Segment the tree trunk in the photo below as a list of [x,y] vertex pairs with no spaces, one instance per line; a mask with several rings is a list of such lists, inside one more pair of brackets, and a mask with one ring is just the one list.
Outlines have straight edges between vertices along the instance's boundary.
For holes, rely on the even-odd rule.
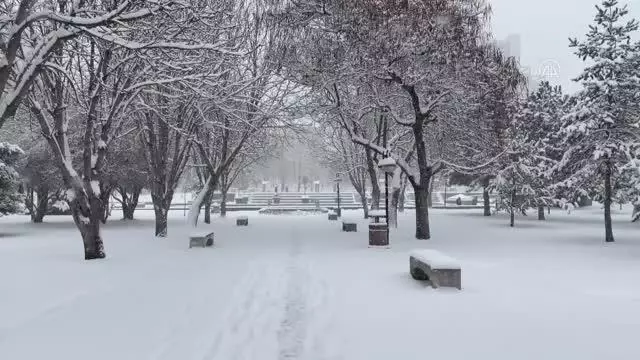
[[166,237],[168,229],[168,222],[167,215],[168,211],[162,205],[158,205],[154,204],[155,218],[155,237]]
[[514,188],[511,192],[511,197],[509,206],[510,212],[510,227],[514,227],[515,215],[515,209],[514,204],[516,196],[516,191],[515,186]]
[[125,220],[134,220],[134,218],[135,206],[128,205],[124,205],[122,206],[123,218]]
[[215,186],[214,176],[210,175],[207,179],[203,187],[193,201],[191,206],[189,210],[187,222],[194,230],[197,226],[198,219],[202,205],[203,205],[208,197],[212,197],[212,193]]
[[604,209],[605,231],[605,242],[614,242],[614,239],[612,227],[611,209],[612,197],[611,170],[611,165],[608,159],[605,164],[604,185],[605,196],[604,197]]
[[381,192],[378,180],[378,174],[376,170],[376,165],[371,154],[371,150],[366,150],[367,165],[367,169],[372,187],[371,194],[371,209],[379,209],[380,200]]
[[134,213],[137,207],[139,199],[140,194],[142,189],[137,187],[133,189],[130,198],[126,193],[125,189],[120,190],[122,197],[122,203],[123,220],[134,220]]
[[104,246],[100,231],[100,226],[103,214],[103,207],[99,198],[93,196],[90,200],[90,212],[88,217],[84,216],[76,201],[69,205],[72,207],[72,215],[75,223],[81,234],[83,240],[85,260],[100,259],[105,258]]
[[545,220],[545,209],[544,205],[538,205],[538,220],[542,221]]
[[368,217],[369,209],[366,202],[367,201],[366,196],[366,192],[364,191],[362,191],[358,193],[361,199],[361,201],[363,205],[363,213],[364,219],[368,219]]
[[208,196],[204,204],[204,213],[205,211],[204,217],[204,221],[206,224],[210,224],[211,222],[211,207],[213,199],[213,197],[212,196]]
[[152,194],[152,201],[154,205],[155,221],[155,237],[166,237],[168,229],[168,222],[167,220],[169,207],[172,199]]
[[111,212],[109,199],[110,199],[112,191],[113,191],[113,187],[104,189],[102,190],[99,197],[100,212],[101,216],[100,221],[104,224],[105,224]]
[[224,189],[224,186],[221,186],[221,194],[220,211],[220,215],[221,217],[225,217],[227,212],[227,205],[226,201],[227,193],[228,189]]
[[45,187],[40,187],[36,192],[37,199],[36,203],[32,212],[32,216],[31,216],[33,223],[42,223],[45,215],[47,211],[49,199],[49,190]]
[[392,226],[396,228],[398,227],[398,209],[400,194],[400,190],[401,189],[397,188],[392,191],[391,195],[391,199],[389,213],[390,218],[389,219],[389,226]]
[[428,204],[429,194],[428,187],[414,186],[412,187],[414,188],[416,209],[416,239],[425,240],[430,239],[430,229],[428,211]]
[[434,178],[431,178],[431,180],[429,184],[429,194],[428,203],[428,207],[431,208],[433,207],[433,192],[434,182]]
[[489,193],[486,185],[483,188],[483,200],[484,216],[491,216],[490,200]]

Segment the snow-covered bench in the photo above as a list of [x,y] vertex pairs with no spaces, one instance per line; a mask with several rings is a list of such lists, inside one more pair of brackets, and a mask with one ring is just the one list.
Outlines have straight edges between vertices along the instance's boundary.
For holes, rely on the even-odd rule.
[[207,230],[195,230],[190,234],[190,238],[189,247],[190,248],[194,246],[202,246],[200,247],[212,246],[214,242],[214,233]]
[[433,288],[441,287],[453,287],[461,289],[461,268],[458,262],[454,259],[435,250],[420,249],[411,251],[410,256],[410,272],[413,278],[417,280],[428,280]]
[[338,220],[338,214],[333,211],[328,213],[328,220]]
[[356,223],[352,221],[344,220],[342,223],[342,231],[347,232],[357,232],[357,223]]
[[246,216],[241,216],[236,219],[236,225],[239,226],[248,226],[248,217]]

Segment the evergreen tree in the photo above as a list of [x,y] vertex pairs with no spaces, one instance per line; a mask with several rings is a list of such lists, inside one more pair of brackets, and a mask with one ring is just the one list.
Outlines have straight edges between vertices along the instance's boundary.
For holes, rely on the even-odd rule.
[[[634,135],[638,122],[633,110],[637,106],[635,97],[638,89],[638,70],[634,67],[637,47],[631,40],[631,33],[639,28],[636,20],[624,21],[629,9],[625,6],[620,6],[617,0],[604,0],[601,6],[596,6],[597,13],[585,40],[581,42],[575,39],[570,39],[570,46],[576,49],[576,55],[590,63],[576,80],[582,83],[583,89],[577,96],[571,112],[564,118],[563,133],[568,147],[557,170],[569,174],[562,182],[564,187],[574,190],[574,195],[590,191],[598,194],[604,205],[605,235],[605,242],[614,242],[611,218],[611,208],[614,176],[620,171],[619,165],[626,162],[625,157],[631,143],[636,141]],[[596,174],[600,177],[600,186],[592,181]]]
[[0,215],[5,215],[18,212],[21,207],[22,196],[18,193],[19,183],[19,176],[14,167],[20,156],[24,153],[18,146],[0,142]]
[[557,201],[551,179],[551,171],[561,158],[562,154],[562,139],[559,132],[562,125],[561,121],[564,111],[563,104],[565,100],[560,87],[553,87],[547,82],[543,82],[536,91],[524,101],[515,103],[510,109],[513,119],[506,133],[507,155],[503,160],[492,186],[499,194],[500,201],[498,205],[508,211],[511,216],[511,226],[513,226],[515,213],[519,212],[526,216],[528,208],[538,208],[538,219],[545,220],[544,208],[550,206]]

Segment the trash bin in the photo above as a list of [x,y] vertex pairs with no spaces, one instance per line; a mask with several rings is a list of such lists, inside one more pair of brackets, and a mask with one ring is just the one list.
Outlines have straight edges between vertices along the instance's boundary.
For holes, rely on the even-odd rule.
[[388,235],[388,225],[385,223],[369,223],[369,246],[389,246]]

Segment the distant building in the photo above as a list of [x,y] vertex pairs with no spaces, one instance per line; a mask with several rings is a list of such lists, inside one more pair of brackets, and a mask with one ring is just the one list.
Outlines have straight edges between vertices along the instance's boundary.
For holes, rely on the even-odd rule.
[[501,49],[503,53],[506,57],[514,57],[519,63],[521,54],[521,40],[520,35],[516,34],[511,34],[503,40],[498,40],[496,43],[499,49]]
[[527,79],[527,85],[528,91],[532,92],[536,90],[542,80],[550,80],[557,75],[558,70],[555,62],[551,61],[547,61],[534,67],[528,66],[522,66],[521,61],[521,38],[519,34],[510,34],[505,39],[496,41],[496,45],[503,53],[507,57],[513,57],[521,65],[520,69]]

